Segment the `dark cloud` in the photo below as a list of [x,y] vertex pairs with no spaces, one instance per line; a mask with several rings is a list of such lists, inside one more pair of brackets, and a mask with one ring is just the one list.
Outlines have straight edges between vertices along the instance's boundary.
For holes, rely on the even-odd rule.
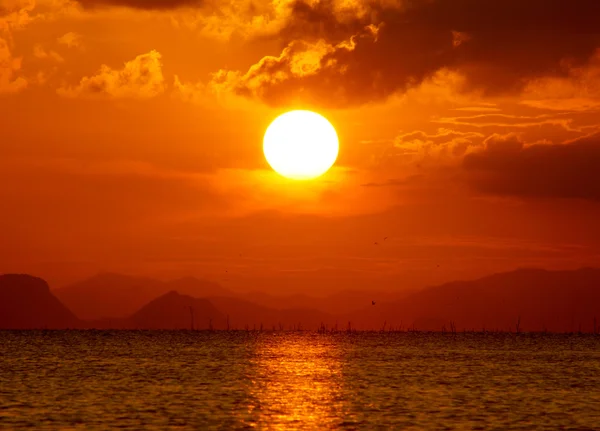
[[175,9],[180,7],[191,6],[197,6],[203,4],[203,0],[77,0],[83,7],[92,8],[102,6],[120,6],[134,8],[138,9],[155,10]]
[[[240,74],[233,86],[235,93],[261,98],[269,104],[277,105],[300,99],[327,105],[344,106],[378,100],[416,85],[444,68],[458,72],[465,76],[464,90],[478,90],[488,94],[501,94],[521,91],[530,78],[542,76],[566,76],[573,67],[586,63],[600,45],[600,12],[597,0],[527,0],[406,0],[390,6],[391,2],[370,1],[363,9],[340,9],[333,0],[310,3],[301,0],[294,3],[292,16],[277,36],[287,48],[279,57],[265,57],[245,75]],[[326,42],[333,48],[317,60],[319,69],[309,74],[292,73],[290,67],[297,61],[300,45],[310,54],[310,45],[319,40]],[[352,48],[336,46],[345,40]]]
[[478,191],[491,194],[527,197],[566,198],[577,198],[599,201],[600,197],[600,133],[563,144],[542,144],[526,145],[515,135],[499,136],[495,135],[487,139],[483,151],[469,154],[463,159],[463,167],[466,172],[469,184]]

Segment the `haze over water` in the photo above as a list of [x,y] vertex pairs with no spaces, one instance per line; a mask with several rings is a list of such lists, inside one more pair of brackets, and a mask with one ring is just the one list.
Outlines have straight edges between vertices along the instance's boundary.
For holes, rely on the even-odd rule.
[[270,333],[166,331],[162,332],[140,331],[4,331],[0,333],[0,427],[14,429],[33,427],[40,429],[108,429],[308,429],[511,429],[518,430],[599,429],[600,419],[600,337],[577,335],[383,333],[324,334],[291,332]]

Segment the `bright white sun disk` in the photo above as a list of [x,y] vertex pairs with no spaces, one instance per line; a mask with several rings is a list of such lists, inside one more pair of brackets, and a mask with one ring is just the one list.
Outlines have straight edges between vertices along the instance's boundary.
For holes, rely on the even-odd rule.
[[285,113],[275,119],[268,128],[264,136],[263,145],[264,154],[271,167],[282,176],[293,179],[300,180],[313,179],[327,172],[336,161],[339,150],[339,143],[337,134],[334,128],[326,118],[314,112],[303,110],[298,110]]

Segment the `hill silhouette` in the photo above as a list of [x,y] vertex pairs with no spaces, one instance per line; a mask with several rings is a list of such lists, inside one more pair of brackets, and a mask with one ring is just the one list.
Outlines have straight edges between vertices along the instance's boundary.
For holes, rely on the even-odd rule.
[[193,308],[194,329],[209,329],[209,325],[216,329],[238,329],[260,329],[262,324],[263,329],[281,328],[290,329],[301,327],[302,329],[317,330],[322,322],[335,322],[335,317],[319,311],[308,309],[289,309],[281,310],[264,307],[242,299],[229,297],[195,298],[172,291],[151,301],[133,314],[125,318],[100,319],[87,322],[87,328],[106,329],[191,329],[192,318],[189,307]]
[[381,303],[346,316],[360,327],[380,327],[386,320],[388,325],[412,327],[423,330],[441,330],[444,324],[448,330],[453,322],[458,329],[488,329],[515,330],[520,317],[521,330],[568,332],[581,330],[591,332],[594,326],[594,317],[600,318],[600,269],[584,268],[572,271],[551,271],[539,269],[519,269],[511,272],[496,274],[472,281],[457,281],[421,290],[401,300],[390,303]]
[[188,277],[166,282],[150,278],[130,276],[112,273],[102,273],[95,276],[68,286],[54,290],[54,294],[81,319],[94,320],[109,318],[115,319],[128,317],[145,305],[162,295],[174,290],[182,294],[199,298],[218,295],[223,296],[233,295],[234,293],[214,282]]
[[53,291],[55,295],[79,317],[86,320],[115,319],[127,317],[152,300],[170,291],[176,291],[181,294],[199,298],[234,297],[247,302],[250,308],[252,303],[270,309],[281,310],[292,309],[306,309],[315,310],[325,314],[344,314],[357,310],[370,303],[373,298],[389,301],[397,300],[406,296],[409,292],[364,291],[345,290],[322,297],[318,297],[302,294],[291,294],[275,295],[259,291],[238,294],[213,282],[187,277],[165,282],[150,278],[136,277],[113,273],[102,273],[82,281]]
[[[355,329],[381,329],[383,325],[421,330],[450,330],[452,324],[457,330],[516,330],[518,323],[522,331],[585,332],[600,331],[600,269],[585,268],[573,271],[550,271],[538,269],[522,269],[493,275],[470,281],[457,281],[423,289],[398,300],[375,298],[376,304],[346,313],[328,313],[302,303],[283,308],[268,307],[235,296],[211,296],[210,292],[231,292],[195,279],[182,279],[174,283],[195,292],[207,295],[203,299],[171,290],[161,291],[171,284],[148,279],[110,275],[96,276],[82,285],[94,294],[85,298],[85,290],[79,284],[69,298],[86,307],[94,300],[102,301],[100,309],[107,313],[123,314],[143,298],[157,292],[162,292],[127,315],[82,322],[52,294],[45,280],[31,276],[10,274],[0,276],[0,328],[47,328],[51,329],[83,327],[94,328],[186,329],[191,327],[190,306],[194,313],[194,328],[207,329],[210,321],[215,329],[225,329],[228,321],[230,329],[284,328],[318,329],[323,324],[343,330],[349,321]],[[110,307],[121,299],[129,301],[115,311]],[[106,299],[119,286],[125,286],[124,291]],[[120,281],[103,290],[106,281]],[[319,301],[334,301],[336,295],[319,299]],[[134,291],[139,288],[143,291],[141,295]],[[286,306],[287,302],[283,301],[277,305]],[[363,302],[362,292],[357,298]]]
[[175,291],[171,291],[153,300],[125,320],[123,326],[127,328],[154,329],[195,329],[208,329],[212,326],[216,329],[224,329],[226,326],[226,320],[223,314],[216,309],[210,301],[181,294]]
[[77,317],[52,294],[47,283],[43,279],[27,275],[15,274],[0,275],[0,329],[40,329],[45,328],[56,329],[81,327],[82,324]]

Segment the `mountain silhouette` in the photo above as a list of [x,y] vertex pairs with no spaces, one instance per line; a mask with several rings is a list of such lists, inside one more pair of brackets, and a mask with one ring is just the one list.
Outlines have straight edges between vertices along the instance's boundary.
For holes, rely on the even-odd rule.
[[188,277],[166,282],[149,278],[130,276],[112,273],[103,273],[63,288],[55,289],[54,294],[81,319],[94,320],[105,318],[126,318],[154,299],[169,292],[174,290],[182,294],[195,297],[220,296],[234,295],[231,291],[214,282]]
[[[328,313],[301,303],[288,306],[288,302],[275,297],[281,308],[268,307],[235,296],[211,296],[211,292],[234,293],[217,285],[194,279],[182,279],[169,283],[154,280],[109,274],[103,274],[71,287],[65,296],[92,315],[118,315],[111,318],[80,320],[54,296],[44,280],[27,275],[0,275],[0,328],[100,328],[187,329],[192,326],[192,311],[194,329],[205,329],[212,325],[216,329],[245,329],[300,328],[309,330],[319,328],[322,324],[344,330],[350,321],[355,329],[381,329],[385,321],[386,327],[437,331],[454,327],[458,330],[508,330],[567,332],[600,330],[600,269],[584,268],[572,271],[550,271],[538,269],[522,269],[493,275],[470,281],[457,281],[423,289],[398,300],[388,300],[395,295],[373,298],[375,305],[362,293],[358,294],[358,300],[366,299],[364,308],[346,313]],[[176,285],[205,296],[200,298],[172,290],[164,291],[165,287]],[[124,316],[127,311],[155,292],[161,292]],[[319,301],[334,301],[337,295],[319,299]],[[99,307],[92,307],[95,300],[101,302]]]
[[205,299],[194,298],[187,295],[182,295],[175,291],[171,291],[153,300],[124,321],[124,326],[129,328],[152,329],[192,329],[209,329],[211,326],[216,329],[222,329],[226,327],[226,319],[223,314],[216,309],[211,302]]
[[568,332],[581,330],[588,332],[593,331],[594,317],[600,318],[600,269],[584,268],[579,270],[551,271],[539,269],[520,269],[510,272],[496,274],[472,281],[457,281],[421,290],[401,300],[390,303],[380,303],[349,315],[348,319],[365,328],[376,328],[385,322],[389,325],[409,327],[424,330],[441,330],[444,325],[448,330],[452,322],[458,329],[477,330],[488,329],[515,330],[518,322],[521,330]]
[[15,274],[0,275],[0,329],[40,329],[44,328],[51,329],[75,328],[81,326],[79,319],[52,294],[47,283],[43,279],[27,275]]

